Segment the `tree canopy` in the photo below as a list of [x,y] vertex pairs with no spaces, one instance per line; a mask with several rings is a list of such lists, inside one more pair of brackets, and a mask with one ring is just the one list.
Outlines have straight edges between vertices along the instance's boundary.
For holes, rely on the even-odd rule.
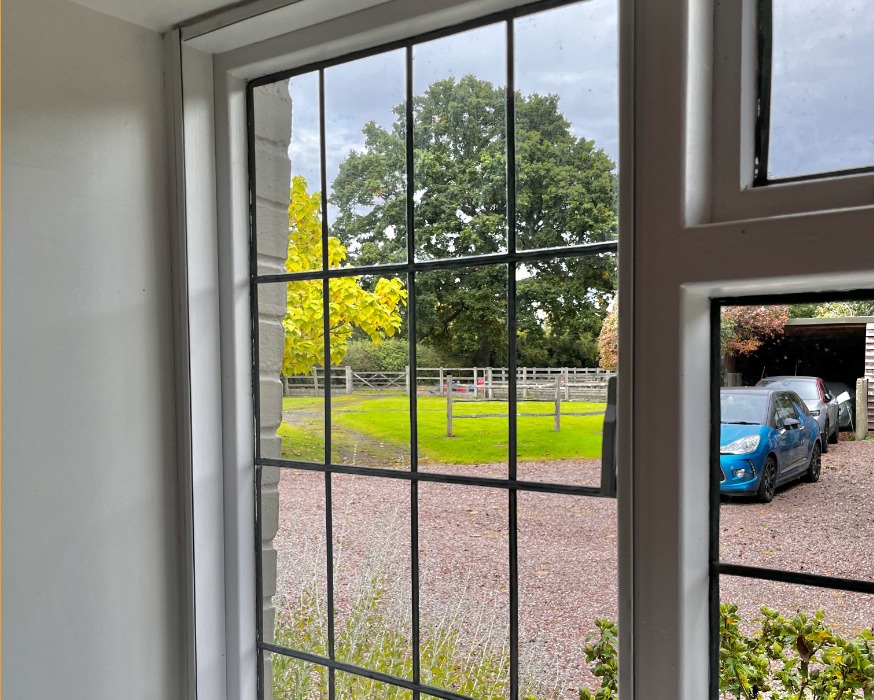
[[[502,252],[507,249],[506,113],[505,89],[469,75],[435,82],[413,101],[415,251],[418,259],[430,259]],[[617,180],[613,160],[590,140],[575,135],[559,108],[558,96],[516,93],[516,236],[518,249],[554,247],[610,240],[616,236]],[[578,259],[529,262],[519,271],[517,309],[520,363],[528,356],[537,364],[556,363],[593,364],[597,357],[597,336],[615,287],[615,255],[606,254]],[[353,151],[341,164],[332,189],[331,202],[338,210],[332,229],[357,265],[406,261],[406,158],[404,105],[394,108],[395,122],[388,130],[371,121],[363,127],[363,151]],[[479,266],[458,270],[430,272],[417,276],[418,310],[418,339],[473,365],[499,364],[506,361],[506,270],[497,266]]]
[[[407,292],[399,279],[379,278],[371,291],[366,290],[359,275],[331,279],[328,286],[329,302],[330,362],[337,365],[344,359],[353,330],[357,327],[375,343],[395,335],[402,326],[401,307],[406,304]],[[324,325],[323,284],[321,280],[301,280],[287,283],[287,307],[283,323],[285,338],[282,372],[285,376],[308,373],[315,367],[324,365]],[[309,271],[320,268],[322,256],[321,194],[308,194],[305,178],[294,177],[290,192],[289,217],[289,234],[286,267],[287,272]],[[346,249],[336,237],[328,237],[328,258],[330,267],[341,267],[346,258]]]

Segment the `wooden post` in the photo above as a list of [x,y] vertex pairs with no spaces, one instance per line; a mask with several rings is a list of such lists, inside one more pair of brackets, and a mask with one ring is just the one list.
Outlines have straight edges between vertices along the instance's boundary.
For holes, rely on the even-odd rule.
[[352,366],[345,366],[346,386],[346,394],[353,394],[353,375]]
[[453,437],[452,414],[452,402],[453,398],[452,379],[452,375],[447,373],[446,378],[447,382],[446,405],[447,416],[446,431],[447,437]]
[[570,401],[570,387],[569,374],[569,370],[566,366],[563,370],[564,377],[565,391],[565,400]]
[[869,378],[863,377],[856,380],[856,399],[855,422],[855,440],[863,440],[866,438],[868,430],[868,390]]
[[313,370],[314,386],[315,396],[318,397],[319,395],[319,385],[317,371],[318,371],[316,367],[314,367]]
[[523,394],[522,396],[523,400],[528,398],[527,373],[527,368],[523,366],[522,371],[522,384]]
[[490,365],[486,370],[487,377],[486,382],[488,394],[488,399],[491,400],[494,398],[493,389],[493,369]]
[[411,381],[410,370],[410,366],[406,364],[405,369],[405,382],[406,392],[409,397],[410,394]]
[[473,390],[474,400],[479,398],[478,375],[478,368],[473,366]]
[[556,432],[560,432],[561,399],[561,377],[556,375],[555,384],[555,397],[554,430]]
[[438,371],[439,373],[439,381],[438,388],[439,386],[438,396],[445,396],[444,377],[444,371],[441,366]]

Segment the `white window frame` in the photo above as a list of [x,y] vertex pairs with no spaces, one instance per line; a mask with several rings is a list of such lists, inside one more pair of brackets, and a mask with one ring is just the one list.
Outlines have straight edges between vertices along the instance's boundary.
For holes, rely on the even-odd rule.
[[[874,246],[866,241],[874,226],[871,175],[834,178],[751,189],[746,182],[752,134],[749,130],[750,48],[743,20],[752,0],[735,3],[712,0],[620,0],[620,292],[625,300],[620,321],[619,472],[619,599],[621,692],[623,700],[699,700],[707,697],[709,682],[709,549],[709,299],[756,294],[874,288]],[[176,140],[179,247],[176,262],[184,273],[177,298],[187,320],[180,343],[189,359],[187,402],[182,417],[191,485],[192,568],[197,697],[251,700],[256,692],[254,507],[245,84],[248,79],[436,29],[525,2],[505,0],[390,0],[318,23],[320,15],[295,15],[292,1],[255,0],[249,4],[167,33],[167,52]],[[821,251],[853,251],[843,257]]]

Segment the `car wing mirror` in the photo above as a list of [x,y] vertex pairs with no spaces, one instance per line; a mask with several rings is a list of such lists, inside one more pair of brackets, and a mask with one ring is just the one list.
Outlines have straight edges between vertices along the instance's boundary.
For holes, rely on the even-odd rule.
[[786,429],[792,429],[800,427],[800,421],[796,419],[792,418],[786,418],[783,422],[783,427]]

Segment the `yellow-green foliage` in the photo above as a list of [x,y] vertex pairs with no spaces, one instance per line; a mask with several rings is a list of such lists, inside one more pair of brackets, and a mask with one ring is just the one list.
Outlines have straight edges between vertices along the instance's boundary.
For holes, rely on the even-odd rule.
[[[400,309],[406,304],[407,292],[399,279],[380,278],[371,292],[362,287],[358,275],[331,279],[328,286],[329,300],[330,362],[335,365],[343,360],[354,328],[359,327],[376,343],[399,332],[402,324]],[[304,280],[287,283],[287,311],[283,323],[285,331],[285,346],[283,360],[283,373],[289,375],[309,373],[315,365],[324,365],[323,284],[321,280]],[[308,194],[306,180],[298,175],[292,182],[289,209],[289,234],[286,268],[289,273],[321,269],[322,255],[321,193]],[[346,249],[337,237],[328,237],[328,263],[331,268],[341,267],[346,258]]]

